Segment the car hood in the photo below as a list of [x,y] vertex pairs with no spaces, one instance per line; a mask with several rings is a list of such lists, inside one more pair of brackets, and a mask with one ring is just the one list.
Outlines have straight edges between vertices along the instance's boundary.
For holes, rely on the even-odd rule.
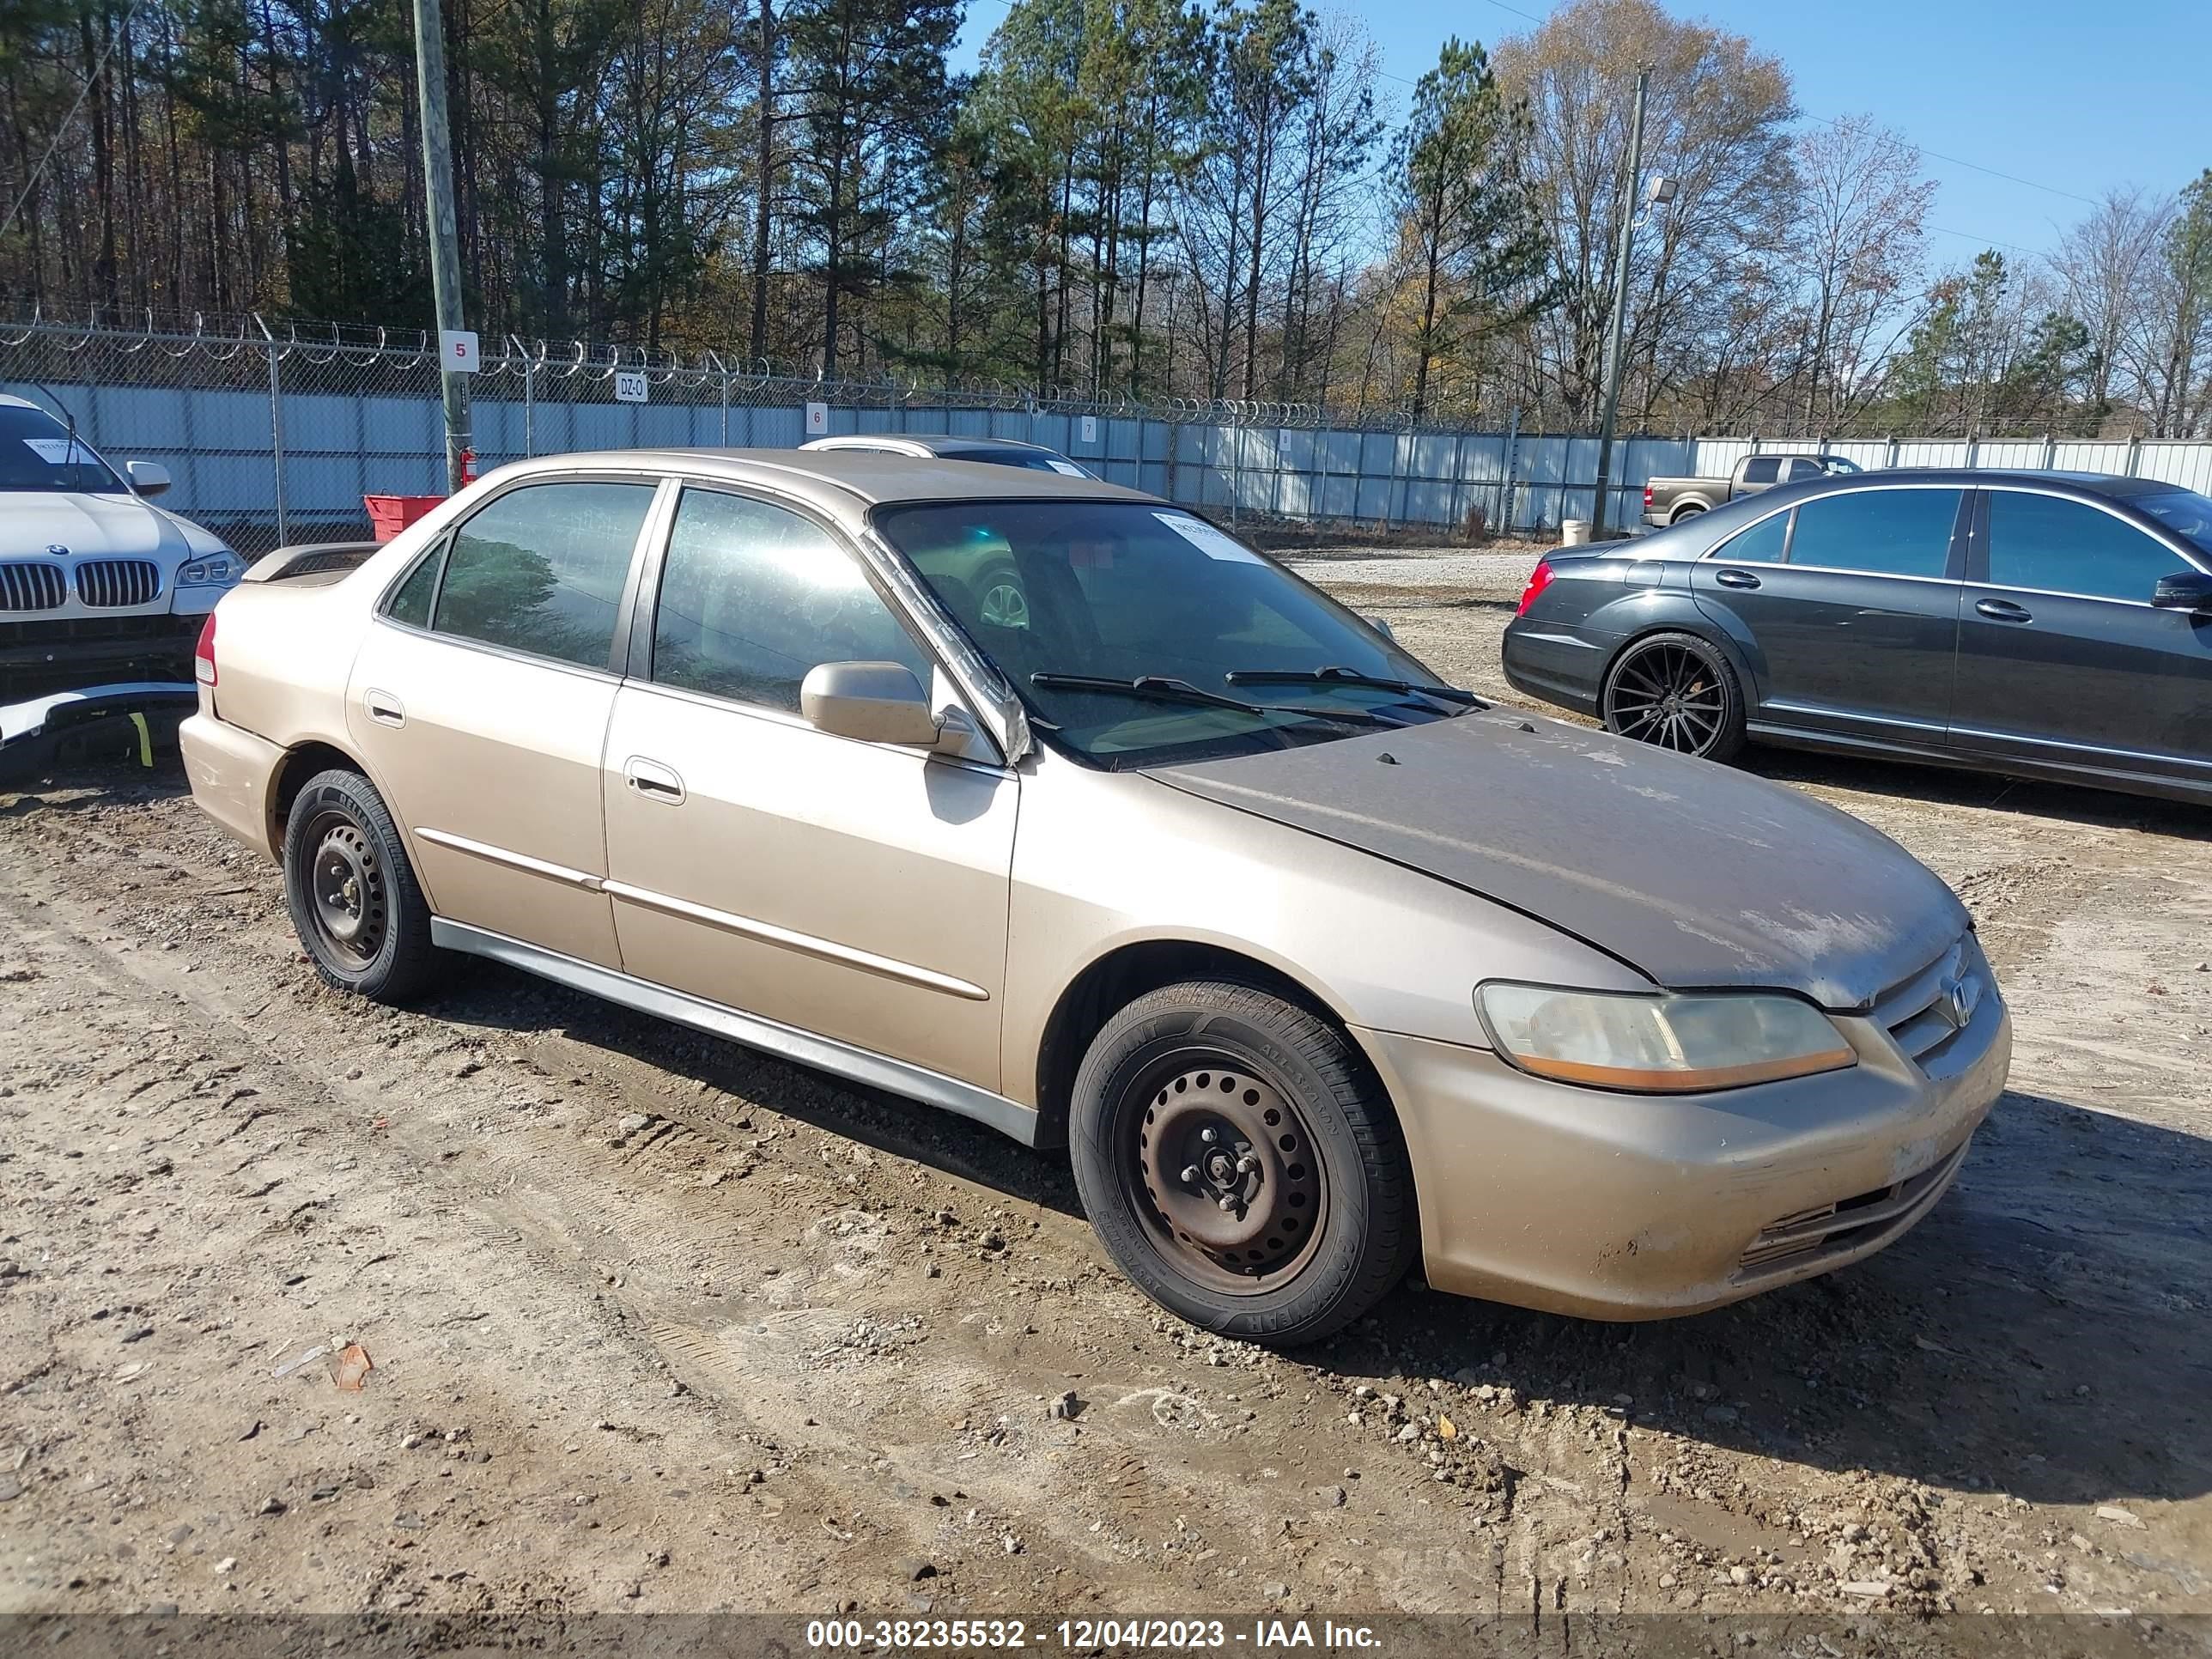
[[1885,836],[1840,811],[1759,777],[1559,722],[1495,711],[1261,755],[1152,769],[1148,775],[1177,789],[1294,826],[1429,874],[1571,933],[1668,988],[1767,987],[1800,992],[1829,1010],[1859,1009],[1938,956],[1970,926],[1964,907],[1942,881]]
[[76,556],[131,556],[155,558],[185,556],[194,546],[184,524],[132,495],[109,495],[73,492],[18,490],[0,492],[0,556],[44,553],[57,544]]

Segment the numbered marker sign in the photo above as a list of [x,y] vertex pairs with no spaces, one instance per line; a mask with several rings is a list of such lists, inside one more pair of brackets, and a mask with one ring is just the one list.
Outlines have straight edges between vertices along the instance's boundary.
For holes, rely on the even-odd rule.
[[805,407],[805,430],[809,437],[827,435],[829,429],[829,410],[825,403],[807,403]]
[[479,340],[477,331],[459,330],[441,330],[440,333],[440,348],[442,368],[447,372],[475,373],[479,371]]
[[648,376],[642,371],[617,371],[613,378],[616,399],[627,403],[644,404],[649,400]]
[[1093,416],[1086,415],[1080,417],[1080,441],[1086,445],[1097,442],[1097,418]]

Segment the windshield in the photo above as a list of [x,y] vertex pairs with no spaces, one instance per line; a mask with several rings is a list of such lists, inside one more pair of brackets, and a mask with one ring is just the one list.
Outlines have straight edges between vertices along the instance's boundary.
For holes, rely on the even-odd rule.
[[[1407,688],[1434,676],[1368,623],[1273,562],[1190,514],[1137,501],[975,501],[884,508],[874,518],[878,532],[910,561],[953,617],[1016,686],[1054,742],[1103,764],[1122,767],[1337,738],[1374,726],[1420,722],[1459,712],[1458,706]],[[1348,675],[1400,683],[1394,688],[1349,683]],[[1066,684],[1074,676],[1109,684],[1084,688]]]
[[2212,497],[2184,489],[2136,495],[2131,504],[2156,519],[2165,527],[2189,541],[2201,551],[2212,556]]
[[72,447],[67,428],[41,409],[18,404],[0,403],[0,491],[82,492],[99,494],[128,494],[128,487],[82,441]]

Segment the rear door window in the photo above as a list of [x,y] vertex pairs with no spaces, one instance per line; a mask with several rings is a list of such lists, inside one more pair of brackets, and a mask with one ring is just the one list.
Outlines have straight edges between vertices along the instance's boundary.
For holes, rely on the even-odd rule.
[[1805,501],[1798,505],[1789,553],[1790,564],[1881,574],[1936,578],[1946,575],[1952,537],[1964,490],[1947,488],[1899,488],[1856,490]]
[[1747,484],[1771,484],[1776,483],[1778,477],[1781,463],[1778,458],[1753,459],[1746,463],[1742,481]]
[[1712,558],[1723,562],[1780,562],[1784,559],[1790,513],[1778,512],[1738,533],[1713,553]]
[[503,494],[459,526],[453,540],[432,624],[435,631],[572,664],[604,669],[608,666],[623,589],[656,488],[653,483],[577,480],[526,486]]
[[1993,489],[1989,494],[1989,580],[1990,585],[2148,604],[2161,576],[2189,571],[2192,567],[2144,532],[2086,502],[2030,491]]

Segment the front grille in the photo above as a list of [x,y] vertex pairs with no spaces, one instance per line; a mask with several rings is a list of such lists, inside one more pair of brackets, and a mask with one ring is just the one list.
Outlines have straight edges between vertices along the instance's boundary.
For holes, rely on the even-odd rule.
[[1948,1183],[1963,1159],[1967,1143],[1962,1142],[1930,1168],[1891,1186],[1782,1217],[1764,1228],[1739,1260],[1737,1279],[1804,1264],[1809,1259],[1847,1253],[1887,1232],[1902,1231]]
[[1887,1031],[1905,1054],[1924,1070],[1936,1065],[1967,1027],[1984,1002],[1996,994],[1985,960],[1971,933],[1963,937],[1934,961],[1892,987],[1877,999],[1870,1017]]
[[60,566],[41,562],[0,563],[0,611],[20,612],[58,609],[66,599],[66,580]]
[[76,585],[80,598],[88,608],[125,608],[149,604],[161,590],[160,568],[150,561],[127,559],[101,559],[82,562],[76,568]]

